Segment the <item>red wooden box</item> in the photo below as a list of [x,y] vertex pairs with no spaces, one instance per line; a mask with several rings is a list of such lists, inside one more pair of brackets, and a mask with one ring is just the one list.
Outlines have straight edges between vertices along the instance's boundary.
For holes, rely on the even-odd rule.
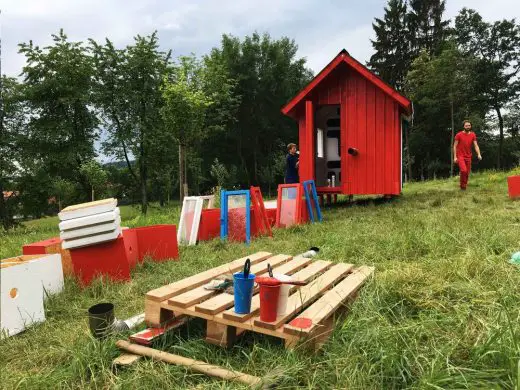
[[508,189],[509,197],[513,199],[520,198],[520,175],[515,175],[517,176],[512,176],[508,177],[507,181],[508,183]]
[[138,248],[139,253],[138,258],[142,260],[145,256],[149,256],[156,261],[162,261],[170,259],[178,259],[179,256],[177,238],[176,227],[175,225],[164,224],[162,225],[156,225],[133,228],[127,230],[136,231]]
[[123,238],[121,235],[115,240],[81,248],[74,248],[70,250],[75,275],[78,277],[82,285],[88,285],[95,278],[102,275],[107,277],[115,281],[125,281],[130,280],[130,265],[127,259],[127,254]]
[[66,249],[62,249],[61,244],[61,239],[58,237],[54,237],[49,239],[29,244],[23,245],[22,250],[24,255],[49,254],[61,254],[62,267],[64,275],[71,275],[73,272],[72,262],[71,260],[70,251]]

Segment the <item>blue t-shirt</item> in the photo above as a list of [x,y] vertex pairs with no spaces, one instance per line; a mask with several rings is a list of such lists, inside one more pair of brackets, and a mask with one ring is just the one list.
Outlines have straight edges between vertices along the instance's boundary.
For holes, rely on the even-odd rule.
[[295,183],[299,182],[299,178],[298,171],[296,164],[298,162],[299,156],[296,154],[292,155],[288,154],[286,158],[286,173],[285,177],[286,181],[287,184],[291,183]]

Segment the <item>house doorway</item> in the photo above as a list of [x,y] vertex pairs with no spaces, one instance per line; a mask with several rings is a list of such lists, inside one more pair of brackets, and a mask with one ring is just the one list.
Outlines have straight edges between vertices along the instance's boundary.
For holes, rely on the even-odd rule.
[[316,147],[315,160],[315,179],[317,187],[326,187],[330,185],[332,187],[341,187],[341,134],[340,111],[340,105],[324,105],[317,108],[315,114],[315,143]]

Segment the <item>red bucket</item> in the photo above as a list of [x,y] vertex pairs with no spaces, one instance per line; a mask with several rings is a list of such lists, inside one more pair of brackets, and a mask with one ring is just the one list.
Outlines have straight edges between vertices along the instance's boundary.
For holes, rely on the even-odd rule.
[[260,320],[266,322],[274,322],[277,317],[277,313],[278,301],[280,290],[280,285],[272,285],[260,284]]

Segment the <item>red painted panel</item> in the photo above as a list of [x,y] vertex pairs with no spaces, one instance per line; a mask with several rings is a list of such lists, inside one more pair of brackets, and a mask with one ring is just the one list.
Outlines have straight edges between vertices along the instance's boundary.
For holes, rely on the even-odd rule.
[[391,154],[393,153],[392,144],[392,132],[394,124],[393,115],[393,106],[391,101],[385,96],[385,119],[384,138],[385,142],[384,153],[384,162],[385,166],[384,171],[384,194],[389,194],[392,188],[391,183],[393,181],[392,162]]
[[377,162],[376,157],[376,126],[375,117],[376,113],[375,108],[375,88],[371,83],[367,83],[367,126],[366,130],[367,144],[367,149],[366,153],[367,157],[367,170],[366,174],[367,186],[367,192],[371,194],[375,194],[375,174]]
[[80,283],[84,286],[89,284],[96,277],[101,276],[105,276],[115,281],[125,281],[130,280],[130,266],[126,256],[126,252],[123,238],[120,236],[115,240],[81,248],[75,248],[70,250],[74,273],[79,279]]
[[162,225],[154,225],[135,228],[137,235],[139,250],[139,258],[141,259],[147,255],[151,256],[154,261],[160,261],[172,259],[178,259],[179,255],[178,249],[176,229],[175,225],[164,224]]
[[215,238],[220,237],[220,209],[203,209],[201,215],[201,219],[199,225],[198,240],[201,241],[210,240]]
[[366,120],[367,113],[366,100],[366,81],[361,78],[357,78],[357,121],[356,125],[358,137],[358,149],[359,155],[354,157],[355,159],[359,159],[360,167],[358,178],[360,185],[360,193],[365,194],[369,193],[367,187],[367,163],[368,159],[367,152],[367,143]]
[[311,180],[315,179],[315,167],[314,158],[315,154],[314,147],[314,105],[312,101],[306,101],[305,106],[305,121],[306,125],[305,130],[306,146],[308,153],[308,163],[306,169],[305,175],[303,178],[300,174],[300,181]]
[[130,268],[133,269],[138,262],[142,262],[144,258],[139,258],[139,251],[137,233],[135,229],[123,229],[122,233],[127,259],[129,263]]
[[347,152],[347,147],[349,140],[349,135],[347,118],[348,98],[347,92],[348,88],[348,76],[345,71],[345,77],[342,81],[342,95],[340,111],[340,127],[341,135],[340,139],[341,145],[341,174],[342,192],[346,194],[351,194],[350,164]]
[[384,194],[384,140],[385,118],[385,95],[380,92],[381,91],[376,91],[376,143],[376,165],[375,180],[376,178],[375,193],[378,194]]
[[515,175],[517,176],[510,176],[507,178],[508,188],[508,194],[511,199],[513,199],[520,198],[520,175]]

